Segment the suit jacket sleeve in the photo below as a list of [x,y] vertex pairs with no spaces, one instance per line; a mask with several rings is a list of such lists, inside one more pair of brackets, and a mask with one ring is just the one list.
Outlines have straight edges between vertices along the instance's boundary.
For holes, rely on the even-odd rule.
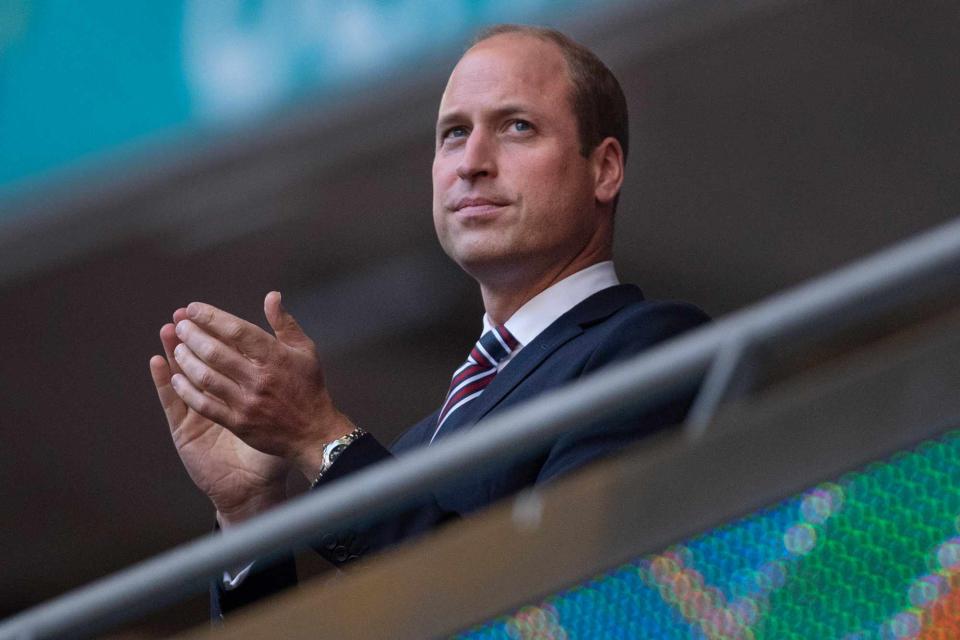
[[[343,566],[402,540],[414,537],[457,517],[457,513],[441,508],[432,495],[428,495],[414,501],[411,505],[372,522],[342,530],[321,532],[317,539],[311,546],[328,561],[337,566]],[[367,434],[347,448],[321,480],[315,490],[319,490],[373,464],[394,456],[372,436]]]
[[[441,508],[431,495],[405,509],[368,525],[353,528],[320,532],[311,547],[333,565],[340,567],[397,542],[434,528],[459,515]],[[275,594],[297,583],[294,555],[288,552],[274,559],[257,561],[242,584],[231,590],[225,590],[221,580],[215,580],[210,587],[211,615],[214,620],[222,619],[225,614],[258,600]],[[348,447],[324,476],[314,490],[319,490],[361,469],[394,456],[370,434],[366,434]]]

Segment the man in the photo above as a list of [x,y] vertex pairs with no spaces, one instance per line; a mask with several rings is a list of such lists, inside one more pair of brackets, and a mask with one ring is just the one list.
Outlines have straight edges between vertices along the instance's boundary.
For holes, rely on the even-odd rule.
[[[279,292],[267,294],[264,312],[275,336],[212,306],[196,302],[174,312],[174,323],[160,329],[166,356],[151,359],[151,371],[179,453],[192,479],[213,501],[221,528],[232,526],[285,500],[285,476],[294,468],[317,486],[348,476],[350,472],[472,426],[482,417],[515,405],[547,389],[555,388],[705,321],[702,312],[686,304],[645,302],[636,286],[619,285],[611,262],[615,207],[622,182],[627,145],[626,103],[617,80],[592,53],[555,31],[502,25],[483,34],[455,66],[440,102],[433,169],[433,218],[439,241],[449,256],[478,282],[486,311],[483,336],[453,379],[444,406],[407,431],[389,451],[338,411],[325,386],[323,372],[313,344],[282,306]],[[595,424],[583,435],[561,439],[544,455],[462,481],[398,515],[362,530],[318,533],[318,552],[340,566],[531,485],[551,480],[656,429],[680,421],[690,398],[677,398],[642,416]],[[295,581],[291,562],[229,577],[216,589],[215,606],[231,608]]]

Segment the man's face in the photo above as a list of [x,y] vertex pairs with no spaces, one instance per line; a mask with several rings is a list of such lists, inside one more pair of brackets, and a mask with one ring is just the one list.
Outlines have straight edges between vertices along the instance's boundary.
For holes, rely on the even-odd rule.
[[505,282],[518,277],[537,277],[567,267],[598,234],[609,232],[609,212],[597,211],[595,195],[595,172],[589,160],[580,154],[578,127],[571,106],[571,86],[564,57],[556,45],[524,34],[502,34],[481,42],[466,53],[452,73],[439,107],[436,151],[433,166],[433,213],[435,226],[442,247],[462,268],[482,282],[497,279]]

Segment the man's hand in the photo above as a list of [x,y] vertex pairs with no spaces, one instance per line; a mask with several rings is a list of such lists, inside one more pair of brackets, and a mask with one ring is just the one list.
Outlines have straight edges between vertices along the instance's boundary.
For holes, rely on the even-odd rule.
[[[216,508],[222,525],[240,522],[286,499],[286,477],[291,465],[288,461],[253,449],[223,427],[193,410],[180,398],[171,385],[171,376],[183,375],[173,356],[179,341],[175,333],[175,324],[166,324],[161,328],[160,335],[166,357],[153,356],[150,361],[150,370],[178,452],[192,480],[211,500]],[[186,309],[178,309],[174,314],[174,323],[186,319]]]
[[308,479],[314,478],[320,467],[323,444],[353,431],[354,425],[334,407],[326,388],[321,364],[313,341],[305,335],[297,322],[282,306],[280,292],[270,292],[264,300],[265,315],[275,335],[271,335],[257,326],[207,304],[194,302],[186,308],[186,318],[176,322],[176,334],[181,342],[173,352],[182,373],[172,375],[171,381],[176,394],[196,413],[226,428],[256,450],[292,461]]

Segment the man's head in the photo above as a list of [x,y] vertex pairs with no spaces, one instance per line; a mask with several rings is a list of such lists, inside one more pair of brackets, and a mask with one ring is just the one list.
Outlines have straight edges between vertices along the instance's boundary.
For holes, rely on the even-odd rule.
[[622,183],[627,132],[625,99],[615,78],[592,53],[555,31],[525,27],[502,26],[486,31],[461,59],[451,75],[439,108],[436,153],[433,166],[434,220],[440,242],[450,256],[485,287],[547,285],[568,274],[611,256],[614,206]]

